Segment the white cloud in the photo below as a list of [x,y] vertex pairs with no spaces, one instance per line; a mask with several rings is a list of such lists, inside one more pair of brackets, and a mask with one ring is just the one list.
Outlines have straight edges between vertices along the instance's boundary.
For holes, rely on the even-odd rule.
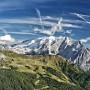
[[51,30],[45,29],[43,30],[38,28],[34,28],[34,31],[37,32],[48,35],[51,35],[52,31],[51,33]]
[[70,24],[62,24],[63,27],[67,27],[76,28],[83,28],[81,26]]
[[13,42],[16,40],[10,36],[12,35],[3,35],[5,36],[0,36],[0,40],[2,41]]
[[90,41],[90,37],[87,38],[79,40],[83,43],[87,43],[86,42]]
[[53,20],[58,21],[60,19],[56,17],[46,16],[42,16],[42,19],[45,20]]
[[72,30],[66,30],[66,32],[64,33],[71,34],[72,32]]

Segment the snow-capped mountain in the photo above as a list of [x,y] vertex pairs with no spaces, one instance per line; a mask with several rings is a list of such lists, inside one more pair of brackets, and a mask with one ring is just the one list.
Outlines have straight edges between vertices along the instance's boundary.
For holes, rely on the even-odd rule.
[[12,47],[6,44],[0,44],[0,51],[6,50],[11,51],[12,49],[11,50]]
[[38,55],[49,54],[60,55],[66,58],[66,59],[71,61],[78,65],[83,69],[85,70],[89,70],[90,66],[90,49],[84,47],[80,41],[77,41],[67,37],[61,37],[63,36],[59,37],[56,37],[52,36],[50,37],[43,37],[33,40],[29,40],[23,41],[23,42],[12,46],[13,49],[12,50],[17,53],[23,54],[36,55],[34,54]]
[[3,50],[8,50],[21,54],[36,55],[52,54],[53,55],[60,55],[67,59],[68,60],[69,60],[80,66],[81,68],[85,70],[89,70],[90,68],[90,49],[84,47],[82,43],[79,41],[77,41],[67,37],[61,37],[63,36],[57,37],[51,36],[49,37],[43,37],[32,40],[26,40],[20,43],[12,45],[13,46],[4,46],[4,48],[2,45],[1,49],[2,47],[5,49]]

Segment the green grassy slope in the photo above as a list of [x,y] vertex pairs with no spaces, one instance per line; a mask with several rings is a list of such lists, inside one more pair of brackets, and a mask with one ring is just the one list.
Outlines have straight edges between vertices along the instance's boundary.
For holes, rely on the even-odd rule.
[[12,52],[4,51],[0,51],[0,53],[2,53],[7,57],[5,58],[0,60],[0,90],[90,90],[90,73],[84,71],[79,69],[77,66],[72,63],[67,61],[63,58],[59,56],[52,56],[48,55],[40,56],[30,56],[20,55]]

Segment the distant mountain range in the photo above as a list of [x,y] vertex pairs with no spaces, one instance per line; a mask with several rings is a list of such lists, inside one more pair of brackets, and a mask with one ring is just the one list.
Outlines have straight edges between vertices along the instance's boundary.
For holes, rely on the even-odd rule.
[[82,69],[89,71],[90,69],[90,49],[87,48],[83,46],[83,44],[79,41],[77,41],[67,37],[61,37],[63,36],[57,37],[52,36],[48,37],[43,37],[32,40],[30,39],[31,40],[26,40],[20,43],[11,45],[12,46],[4,45],[0,45],[0,49],[3,50],[7,50],[15,52],[19,54],[35,55],[40,55],[49,54],[54,55],[52,54],[57,55],[58,55],[62,56],[68,60],[69,60],[76,64]]

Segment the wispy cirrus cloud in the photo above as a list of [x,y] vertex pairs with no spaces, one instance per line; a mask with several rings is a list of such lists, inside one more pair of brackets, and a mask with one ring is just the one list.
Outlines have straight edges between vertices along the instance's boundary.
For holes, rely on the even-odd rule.
[[0,31],[1,31],[6,35],[9,33],[2,27],[0,27]]
[[90,37],[88,37],[84,39],[79,40],[83,43],[87,43],[86,42],[90,41]]
[[67,27],[76,28],[82,28],[82,26],[71,24],[66,23],[62,24],[63,27]]
[[8,32],[8,34],[17,34],[21,35],[19,34],[24,35],[32,35],[41,36],[43,36],[35,33],[27,32]]
[[[56,25],[59,19],[57,19],[57,22],[51,21],[47,20],[49,21],[43,20],[41,24],[40,20],[37,18],[22,18],[20,19],[0,19],[0,23],[4,23],[13,24],[32,24],[39,25],[48,26],[52,26]],[[63,20],[62,26],[65,27],[79,28],[81,28],[81,26],[72,24],[73,23],[69,24],[70,23],[64,23],[64,22]]]
[[75,15],[80,18],[85,22],[88,24],[90,24],[90,21],[86,20],[85,17],[90,17],[88,15],[84,15],[76,13],[70,13],[74,15]]
[[[20,31],[16,32],[12,30],[13,31],[8,31],[9,34],[16,34],[31,35],[35,35],[40,36],[39,33],[41,33],[47,35],[51,35],[56,32],[60,32],[66,34],[72,34],[72,30],[63,30],[64,27],[69,28],[83,28],[81,26],[72,24],[73,23],[66,23],[64,18],[63,20],[62,18],[62,22],[60,24],[59,22],[59,18],[55,18],[50,16],[46,17],[48,16],[44,17],[46,16],[43,17],[42,15],[42,24],[39,19],[40,18],[23,18],[15,19],[17,18],[9,19],[0,19],[0,23],[6,23],[4,24],[8,23],[6,24],[11,25],[12,28],[12,24],[21,25],[25,24],[26,26],[26,24],[30,25],[34,24],[35,25],[39,25],[40,27],[35,26],[36,27],[32,27],[30,30],[29,28],[25,30],[22,31],[23,30],[20,30],[22,28],[19,29]],[[43,25],[44,29],[44,31],[41,27]],[[46,28],[46,26],[49,26],[49,28]],[[31,32],[32,29],[33,32]]]
[[38,18],[34,19],[36,18],[32,19],[29,19],[31,18],[26,19],[22,18],[23,19],[0,19],[0,23],[4,23],[15,24],[33,24],[40,25],[44,24],[43,25],[47,26],[51,26],[56,24],[57,23],[47,21],[43,21],[43,23],[41,24]]
[[[34,18],[30,17],[29,19],[29,17],[25,18],[12,18],[6,19],[8,18],[4,19],[0,19],[0,23],[7,24],[10,26],[13,27],[12,25],[20,26],[21,24],[22,28],[20,27],[19,26],[19,31],[14,31],[13,28],[12,29],[10,32],[8,28],[7,32],[8,30],[8,34],[23,35],[32,35],[41,36],[41,34],[50,35],[51,35],[56,32],[63,33],[64,34],[73,35],[73,29],[80,29],[83,27],[77,24],[72,23],[72,22],[71,18],[70,20],[68,19],[62,19],[62,23],[60,24],[61,26],[62,31],[60,31],[60,29],[58,25],[57,25],[59,20],[58,16],[57,18],[49,16],[42,16],[42,23],[41,23],[39,18]],[[35,25],[31,28],[29,28],[25,30],[26,29],[22,30],[24,26],[25,25]],[[42,24],[44,28],[44,31],[41,27]],[[82,23],[79,19],[77,22]],[[65,30],[63,29],[65,26],[66,29]],[[77,20],[74,21],[73,19],[73,23],[74,22]],[[50,28],[45,28],[48,27]]]
[[[4,1],[1,0],[0,3],[0,12],[3,12],[7,10],[11,10],[24,9],[26,8],[26,10],[28,6],[28,8],[31,7],[34,9],[36,7],[33,5],[38,5],[36,4],[41,3],[48,2],[48,1],[48,0],[39,0],[40,1],[36,0],[2,0]],[[49,0],[49,1],[52,1],[54,0]]]
[[2,0],[4,1],[0,1],[0,12],[3,12],[7,10],[15,10],[20,8],[24,8],[22,6],[22,3],[20,3],[20,1],[15,0],[17,1],[13,0],[6,0],[8,1]]

